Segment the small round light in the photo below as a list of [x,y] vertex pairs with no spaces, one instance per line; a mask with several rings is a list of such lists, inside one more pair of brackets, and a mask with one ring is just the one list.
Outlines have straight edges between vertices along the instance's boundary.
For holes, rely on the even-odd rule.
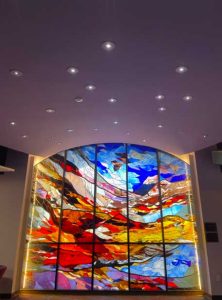
[[89,91],[92,91],[96,89],[95,85],[90,84],[86,86],[85,89]]
[[145,143],[146,143],[146,139],[143,139],[142,142]]
[[175,71],[180,74],[183,74],[188,71],[188,68],[185,66],[180,66],[176,67]]
[[23,75],[23,73],[22,72],[18,70],[12,69],[11,71],[10,69],[10,74],[13,76],[18,77],[22,77]]
[[100,130],[97,128],[93,128],[93,132],[94,131],[96,132]]
[[67,132],[71,133],[72,131],[73,133],[73,129],[67,129]]
[[117,102],[117,99],[113,98],[111,98],[107,100],[109,101],[107,102],[113,103]]
[[114,43],[110,41],[107,41],[102,44],[102,48],[107,51],[111,51],[115,48],[115,44]]
[[203,134],[203,139],[207,139],[208,135],[206,133],[204,136]]
[[73,100],[75,100],[75,102],[79,103],[83,102],[83,98],[79,97],[77,97]]
[[159,94],[155,96],[155,99],[159,100],[163,100],[165,98],[164,95],[160,94]]
[[160,124],[156,127],[161,128],[163,128],[163,126],[164,125]]
[[54,113],[55,111],[55,110],[51,108],[47,108],[45,111],[48,113]]
[[13,121],[11,122],[10,123],[11,126],[15,126],[17,124]]
[[78,73],[79,71],[79,69],[73,66],[71,66],[67,68],[67,72],[72,75],[74,75]]
[[118,121],[114,121],[113,124],[117,125],[119,122]]
[[166,111],[166,107],[162,106],[157,109],[161,112],[162,112]]
[[28,138],[28,135],[22,135],[23,140],[24,139]]
[[183,97],[183,100],[187,102],[191,101],[192,100],[192,96],[188,95],[187,95]]

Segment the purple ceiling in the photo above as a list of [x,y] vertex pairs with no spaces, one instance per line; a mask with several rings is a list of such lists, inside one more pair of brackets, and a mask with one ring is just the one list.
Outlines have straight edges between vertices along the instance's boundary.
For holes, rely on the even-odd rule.
[[[101,142],[129,142],[148,145],[176,153],[184,153],[202,148],[222,140],[222,124],[221,120],[222,100],[222,1],[196,0],[165,1],[161,0],[40,0],[33,1],[27,0],[8,1],[0,0],[0,144],[9,147],[37,155],[48,155],[73,146]],[[104,51],[101,47],[102,41],[114,41],[117,47],[111,52]],[[186,65],[189,71],[182,75],[175,72],[177,65]],[[78,66],[79,74],[69,75],[66,70],[69,66]],[[17,69],[23,72],[23,76],[19,78],[10,75],[9,69]],[[97,86],[94,92],[86,91],[85,87],[89,82]],[[166,96],[162,102],[154,99],[158,93]],[[193,100],[187,103],[182,98],[186,95],[191,95]],[[85,100],[81,103],[75,103],[74,98],[78,96]],[[160,105],[164,105],[167,109],[164,113],[157,110]],[[48,108],[55,108],[55,113],[49,114],[44,111]],[[115,103],[110,103],[106,100],[113,97],[119,100]],[[16,126],[9,125],[10,121],[16,121]],[[116,120],[120,122],[116,125],[112,122]],[[66,132],[70,127],[74,132]],[[156,127],[161,123],[163,128]],[[28,134],[28,138],[21,137]],[[204,140],[203,135],[208,135]]]

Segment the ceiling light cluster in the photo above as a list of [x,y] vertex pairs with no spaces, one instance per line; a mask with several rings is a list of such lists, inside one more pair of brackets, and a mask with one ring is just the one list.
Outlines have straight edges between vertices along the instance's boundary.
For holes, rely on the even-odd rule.
[[188,70],[188,68],[186,66],[182,65],[178,66],[177,66],[175,70],[178,74],[183,74],[187,72]]
[[187,95],[183,97],[183,100],[187,102],[190,102],[192,100],[192,96],[188,95]]
[[47,108],[45,111],[48,113],[55,113],[55,109],[51,108]]
[[162,100],[166,97],[163,96],[165,95],[159,94],[155,96],[155,99],[158,100]]
[[109,101],[107,102],[113,103],[117,102],[117,99],[113,98],[111,98],[107,100]]
[[108,52],[112,51],[113,49],[114,51],[115,45],[113,42],[110,41],[106,41],[102,43],[102,48]]
[[73,66],[71,66],[67,68],[67,72],[72,75],[76,75],[79,71],[79,69]]
[[11,75],[17,77],[22,77],[23,75],[23,74],[20,70],[12,69],[11,68],[10,73]]
[[94,91],[96,88],[96,86],[92,84],[87,84],[89,85],[86,85],[85,89],[89,91]]
[[83,102],[83,98],[81,97],[77,97],[73,100],[75,100],[75,102],[79,103]]
[[166,111],[166,107],[165,106],[161,106],[157,109],[161,112],[162,112]]

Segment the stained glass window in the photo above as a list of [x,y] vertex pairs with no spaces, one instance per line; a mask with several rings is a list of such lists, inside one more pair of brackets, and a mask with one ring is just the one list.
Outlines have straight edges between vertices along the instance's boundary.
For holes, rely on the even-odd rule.
[[79,147],[62,152],[44,160],[35,167],[34,172],[32,194],[26,238],[26,253],[24,261],[22,288],[30,290],[110,291],[126,291],[165,292],[175,290],[200,290],[196,226],[194,214],[190,170],[189,165],[175,156],[149,147],[130,144],[114,143]]

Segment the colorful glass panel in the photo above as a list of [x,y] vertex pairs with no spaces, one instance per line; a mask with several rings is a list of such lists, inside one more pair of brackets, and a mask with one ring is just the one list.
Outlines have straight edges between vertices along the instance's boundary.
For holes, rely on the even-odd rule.
[[94,194],[94,185],[95,163],[95,146],[87,146],[70,150],[67,151],[65,172],[64,191],[62,210],[62,224],[60,242],[92,242],[93,238],[93,226]]
[[59,274],[58,272],[57,287],[58,289],[65,290],[71,288],[75,290],[86,290],[91,289],[92,267],[92,257],[93,249],[92,244],[79,244],[61,243],[59,249],[58,264]]
[[162,207],[164,230],[164,234],[165,242],[195,242],[196,238],[195,223],[194,217],[192,212],[191,199],[192,194],[191,185],[189,166],[184,162],[176,157],[166,153],[159,152],[160,166],[160,179],[162,202]]
[[181,244],[167,245],[166,243],[166,263],[168,283],[168,289],[174,289],[172,290],[181,289],[198,289],[199,286],[198,261],[196,246],[191,244]]
[[23,289],[46,290],[54,290],[55,286],[56,271],[57,257],[57,244],[43,243],[40,244],[36,243],[28,243],[26,249],[26,256],[24,268]]
[[26,256],[23,271],[23,289],[39,290],[113,291],[142,291],[153,292],[172,290],[200,290],[198,257],[196,247],[197,239],[195,219],[193,213],[193,204],[190,171],[189,165],[173,155],[148,147],[129,144],[116,143],[85,146],[68,150],[64,153],[60,153],[44,160],[35,167],[32,198],[27,231],[27,242]]
[[95,232],[96,240],[103,242],[127,242],[127,217],[126,178],[126,144],[101,144],[97,146],[97,183],[96,206]]
[[34,169],[34,175],[32,196],[32,200],[29,212],[29,218],[26,238],[28,241],[37,242],[58,242],[58,238],[60,217],[60,211],[62,194],[63,184],[64,160],[64,155],[65,154],[61,153],[46,159],[37,165]]
[[128,245],[124,244],[95,244],[94,271],[94,290],[129,290],[128,281]]
[[162,232],[161,209],[159,197],[158,177],[157,154],[155,149],[149,148],[144,146],[128,145],[128,186],[129,208],[129,212],[130,230],[129,234],[130,242],[162,242]]

